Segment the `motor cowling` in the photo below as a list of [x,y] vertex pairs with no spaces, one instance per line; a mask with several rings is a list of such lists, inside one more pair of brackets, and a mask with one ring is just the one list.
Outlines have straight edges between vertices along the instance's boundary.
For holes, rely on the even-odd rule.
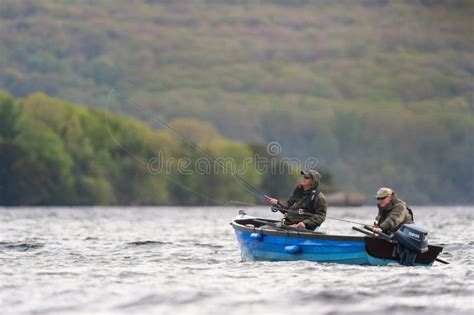
[[403,224],[394,234],[392,238],[398,242],[397,247],[397,252],[399,259],[400,264],[408,266],[413,266],[417,255],[428,251],[428,232],[424,229],[414,225],[415,224]]

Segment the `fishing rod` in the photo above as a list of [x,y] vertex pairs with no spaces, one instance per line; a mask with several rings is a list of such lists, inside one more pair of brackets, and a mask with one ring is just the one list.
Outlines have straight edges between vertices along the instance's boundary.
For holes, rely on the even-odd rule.
[[[226,172],[230,173],[236,182],[245,190],[258,198],[262,197],[266,199],[266,194],[240,176],[236,175],[232,170],[229,170],[228,166],[224,163],[219,163],[216,157],[209,152],[203,149],[196,143],[191,140],[174,128],[167,122],[153,113],[152,118],[164,126],[174,134],[180,138],[191,147],[202,154],[214,163],[218,165]],[[169,180],[183,188],[194,193],[207,201],[212,201],[217,204],[227,205],[232,203],[244,205],[257,206],[253,204],[241,202],[231,200],[225,203],[198,193],[188,187],[178,183],[169,176],[167,176]],[[115,92],[118,98],[125,103],[130,104],[138,108],[143,112],[146,112],[145,108],[137,103],[131,101],[113,89],[112,88],[107,99],[107,106],[108,106],[112,93]],[[326,218],[357,224],[360,225],[364,225],[364,224],[347,220],[329,217]],[[107,128],[112,137],[120,146],[123,149],[130,154],[113,136],[107,123]],[[139,159],[138,160],[142,163],[147,164]],[[307,213],[304,215],[311,215],[313,214]],[[288,209],[287,209],[287,211],[293,211]],[[137,159],[133,154],[132,155],[136,159]]]
[[[292,213],[309,216],[314,216],[315,214],[307,212],[306,213],[303,209],[293,210],[292,210],[287,207],[285,207],[282,205],[278,206],[272,206],[271,209],[272,212],[277,212],[279,211],[283,213]],[[366,224],[362,223],[349,220],[348,220],[326,216],[327,219],[330,219],[345,222],[359,225],[364,226],[369,226]]]
[[[282,204],[279,206],[272,206],[271,209],[272,212],[277,212],[279,211],[283,213],[289,212],[290,213],[296,213],[301,215],[312,216],[316,214],[305,212],[304,213],[303,209],[296,210],[292,210],[288,208],[284,209]],[[326,216],[326,218],[339,221],[355,224],[363,226],[369,226],[366,224],[349,220]],[[225,203],[225,205],[235,204],[239,205],[254,206],[260,206],[260,205],[252,203],[241,202],[239,201],[231,200]]]
[[[283,213],[296,213],[301,215],[312,216],[316,214],[305,212],[304,213],[303,209],[296,210],[292,210],[280,204],[279,206],[272,206],[271,209],[272,212],[277,212],[279,211]],[[360,225],[366,227],[364,226],[369,226],[366,224],[349,220],[326,216],[326,218],[333,220]],[[252,203],[241,202],[239,201],[231,200],[225,203],[225,205],[235,204],[239,205],[254,206],[260,206],[260,205]]]
[[[153,114],[152,118],[157,121],[164,126],[174,134],[183,140],[187,144],[197,151],[201,153],[210,160],[217,165],[221,167],[224,171],[229,173],[243,189],[257,197],[265,197],[265,194],[253,185],[240,176],[236,175],[233,171],[229,169],[225,163],[220,163],[215,156],[214,156],[209,152],[203,149],[197,144],[172,127],[164,120],[160,118],[155,114]],[[144,112],[146,112],[144,108],[140,105],[134,102],[127,99],[123,96],[120,93],[116,92],[117,97],[124,102],[132,105],[138,108]],[[116,90],[112,90],[109,95],[114,92]],[[213,198],[206,198],[211,200]]]
[[337,218],[326,216],[326,218],[339,221],[355,224],[363,226],[367,226],[367,224],[362,223],[349,220],[348,220]]
[[239,205],[252,206],[257,207],[262,205],[257,204],[244,202],[232,200],[225,202],[225,206],[227,206],[233,204]]

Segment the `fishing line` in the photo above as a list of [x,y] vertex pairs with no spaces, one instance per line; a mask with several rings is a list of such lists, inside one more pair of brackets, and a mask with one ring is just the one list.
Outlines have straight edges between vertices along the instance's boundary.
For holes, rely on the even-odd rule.
[[[210,160],[217,165],[223,168],[223,170],[231,175],[239,185],[243,189],[257,197],[262,197],[266,195],[257,188],[241,177],[237,175],[231,170],[227,166],[225,163],[219,163],[216,157],[210,153],[203,149],[197,144],[172,127],[164,120],[160,118],[155,114],[152,114],[152,118],[157,121],[168,129],[174,134],[183,140],[187,144],[197,151],[201,153]],[[146,109],[142,106],[134,102],[127,99],[119,93],[117,92],[117,97],[127,104],[133,105],[138,108],[143,112],[146,113]],[[113,89],[109,95],[115,91]]]
[[362,223],[349,220],[342,219],[326,216],[326,218],[334,220],[341,221],[345,222],[359,225],[364,226],[368,225],[363,223]]
[[262,205],[251,203],[244,202],[232,200],[229,201],[225,203],[226,206],[232,204],[240,205],[251,206],[262,206]]
[[[112,139],[120,148],[137,161],[147,167],[150,166],[148,162],[143,160],[139,157],[132,153],[127,149],[116,139],[111,130],[109,125],[108,118],[108,109],[110,101],[112,95],[115,91],[113,88],[109,93],[108,97],[107,97],[105,114],[106,118],[106,127],[109,134]],[[226,202],[217,200],[205,195],[199,193],[195,191],[189,187],[179,182],[174,179],[169,175],[162,173],[161,175],[165,176],[167,179],[176,185],[190,192],[203,199],[207,201],[211,201],[217,204],[224,205],[226,204]]]
[[[294,213],[302,215],[310,216],[314,216],[315,214],[297,210],[293,210],[286,208],[288,209],[283,209],[280,207],[274,206],[273,208],[272,206],[272,211],[274,212],[279,211],[285,213],[285,212]],[[349,220],[342,219],[338,218],[330,217],[331,216],[326,216],[324,217],[328,219],[335,220],[350,223],[359,225],[364,226],[368,225],[366,224]],[[275,207],[276,211],[273,210],[274,207]]]

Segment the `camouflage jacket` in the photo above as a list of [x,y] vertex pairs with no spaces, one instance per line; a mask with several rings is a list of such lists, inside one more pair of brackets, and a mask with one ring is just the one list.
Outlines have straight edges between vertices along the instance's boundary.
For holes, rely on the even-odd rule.
[[378,205],[378,214],[376,218],[376,223],[385,233],[389,234],[393,233],[401,227],[401,225],[406,224],[414,223],[413,215],[409,209],[404,201],[398,198],[398,196],[394,192],[392,203],[386,208],[382,208]]

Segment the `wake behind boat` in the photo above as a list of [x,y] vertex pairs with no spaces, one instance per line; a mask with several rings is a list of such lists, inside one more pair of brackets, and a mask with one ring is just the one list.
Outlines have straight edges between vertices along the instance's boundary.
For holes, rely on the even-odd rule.
[[443,248],[435,245],[427,245],[426,235],[418,235],[418,229],[413,229],[409,226],[399,233],[399,241],[384,240],[371,233],[358,229],[359,232],[363,232],[367,236],[352,236],[324,234],[324,233],[279,226],[279,221],[259,218],[250,216],[241,210],[231,223],[238,241],[241,251],[243,260],[290,261],[303,260],[327,263],[355,264],[360,265],[377,265],[381,266],[395,264],[431,266],[435,260],[446,263],[437,257]]

